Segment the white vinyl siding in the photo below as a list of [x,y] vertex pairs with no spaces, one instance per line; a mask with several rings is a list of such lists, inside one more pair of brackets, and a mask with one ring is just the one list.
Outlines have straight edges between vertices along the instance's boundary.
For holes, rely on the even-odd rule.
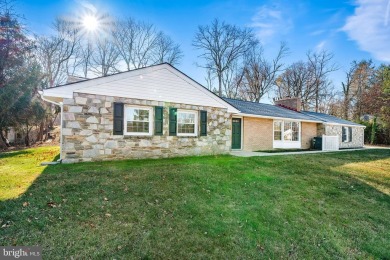
[[239,111],[194,81],[177,70],[166,64],[155,66],[117,74],[116,75],[99,78],[55,88],[49,89],[44,91],[44,96],[51,97],[59,97],[72,98],[74,92],[107,96],[119,97],[168,102],[223,108],[227,108],[231,112],[237,112]]

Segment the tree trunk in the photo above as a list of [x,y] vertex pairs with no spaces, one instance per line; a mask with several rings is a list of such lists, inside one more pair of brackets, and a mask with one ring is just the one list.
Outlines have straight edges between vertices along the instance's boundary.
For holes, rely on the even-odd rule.
[[43,139],[44,123],[44,121],[42,120],[39,127],[39,133],[38,131],[37,141],[41,141],[42,143]]
[[1,140],[2,140],[6,147],[10,147],[11,146],[8,140],[4,135],[2,130],[0,128],[0,134]]
[[24,140],[25,138],[25,145],[26,147],[30,146],[30,141],[29,136],[30,130],[27,124],[26,130],[26,134]]
[[222,74],[220,73],[218,73],[218,80],[219,90],[218,92],[220,97],[222,97]]
[[316,91],[315,106],[315,112],[318,113],[319,99],[319,86],[316,86]]
[[347,98],[345,98],[344,105],[344,119],[348,120],[349,116],[348,118],[349,112],[349,103]]
[[377,119],[378,118],[374,117],[372,125],[370,142],[371,144],[375,144],[376,142],[376,138],[377,126],[377,122],[376,124]]

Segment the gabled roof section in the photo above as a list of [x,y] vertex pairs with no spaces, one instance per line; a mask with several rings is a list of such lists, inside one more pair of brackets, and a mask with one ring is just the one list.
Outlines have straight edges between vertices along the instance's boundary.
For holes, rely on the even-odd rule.
[[322,113],[319,113],[307,111],[302,111],[301,113],[311,117],[315,118],[324,122],[324,123],[331,124],[342,125],[355,126],[364,127],[363,125],[350,121],[346,120],[330,115]]
[[43,96],[47,98],[73,98],[73,93],[81,93],[130,98],[187,104],[192,105],[207,106],[223,108],[227,108],[228,112],[235,113],[239,112],[238,110],[191,78],[167,63],[156,65],[103,77],[96,78],[68,84],[44,90]]
[[222,98],[226,101],[239,110],[241,114],[245,114],[263,117],[268,118],[285,118],[313,122],[321,122],[321,120],[311,117],[302,113],[287,109],[280,106],[276,106],[274,105],[254,102],[238,100],[234,99],[226,98]]

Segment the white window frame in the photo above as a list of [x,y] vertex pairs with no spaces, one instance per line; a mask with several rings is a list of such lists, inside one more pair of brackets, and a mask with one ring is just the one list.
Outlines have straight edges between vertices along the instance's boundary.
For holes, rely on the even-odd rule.
[[[284,125],[283,120],[274,120],[273,123],[273,141],[283,141],[284,127]],[[281,134],[281,139],[279,140],[275,140],[275,124],[276,122],[281,123],[281,128],[280,130]]]
[[[276,119],[278,120],[273,120],[273,129],[272,136],[273,144],[273,148],[297,148],[297,149],[301,148],[301,136],[302,126],[301,121],[295,120],[284,120]],[[298,139],[297,141],[284,140],[284,128],[285,122],[294,122],[298,123],[299,128]],[[281,122],[281,131],[282,137],[281,135],[281,140],[275,140],[275,126],[274,122]]]
[[[178,109],[177,112],[176,132],[177,136],[197,136],[198,134],[199,121],[198,123],[199,116],[199,111],[192,110],[188,110]],[[179,133],[179,122],[178,117],[179,119],[179,113],[195,114],[194,123],[194,133]]]
[[[349,130],[350,126],[343,126],[341,127],[346,129],[346,140],[342,142],[344,143],[348,143],[353,142],[351,141],[353,140],[349,141],[350,140],[349,135]],[[352,129],[351,131],[353,131]],[[343,132],[343,129],[342,130]]]
[[[300,142],[301,140],[301,126],[300,122],[292,120],[284,120],[282,124],[283,124],[282,135],[282,140],[285,142]],[[285,140],[284,135],[285,137],[284,131],[285,133],[285,129],[284,127],[286,122],[291,123],[298,123],[298,140]],[[292,130],[292,125],[291,128]],[[292,136],[291,137],[292,139]]]
[[[152,107],[135,106],[131,105],[125,105],[124,112],[124,135],[135,136],[152,136],[153,132],[153,128],[154,124],[153,125],[154,119],[154,115],[153,111],[154,111]],[[147,133],[131,132],[127,132],[127,122],[128,124],[127,118],[128,108],[139,109],[144,110],[148,110],[149,112],[149,132]]]

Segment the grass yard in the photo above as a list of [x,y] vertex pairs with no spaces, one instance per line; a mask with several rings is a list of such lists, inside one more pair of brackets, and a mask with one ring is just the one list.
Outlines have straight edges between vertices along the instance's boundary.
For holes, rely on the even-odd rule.
[[0,245],[42,245],[44,259],[89,259],[93,258],[108,259],[157,258],[171,259],[204,258],[246,259],[250,258],[333,259],[390,259],[390,150],[370,150],[336,153],[245,158],[226,156],[195,157],[171,159],[83,163],[75,165],[38,166],[40,161],[53,159],[59,151],[54,146],[0,154]]

